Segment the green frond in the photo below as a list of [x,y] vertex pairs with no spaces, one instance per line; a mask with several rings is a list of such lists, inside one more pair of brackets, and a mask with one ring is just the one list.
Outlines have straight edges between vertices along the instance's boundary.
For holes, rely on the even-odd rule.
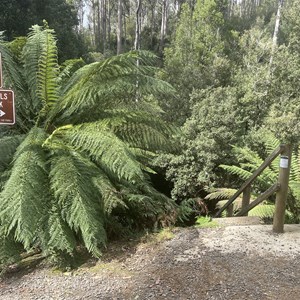
[[[293,150],[291,161],[290,177],[290,181],[300,182],[300,157],[299,152],[300,148],[299,146],[297,153],[294,151]],[[279,167],[278,168],[279,170]]]
[[[70,79],[78,69],[79,69],[86,65],[85,64],[84,60],[82,58],[78,59],[73,59],[65,61],[60,67],[60,72],[58,76],[58,84],[62,90],[63,89],[64,89],[69,82],[70,85]],[[60,92],[62,92],[61,89]]]
[[263,163],[263,161],[261,157],[254,151],[246,147],[245,148],[237,147],[234,146],[233,148],[233,152],[237,155],[239,161],[245,161],[249,162],[258,167]]
[[237,191],[236,189],[224,188],[217,188],[205,197],[206,200],[221,200],[228,199],[233,196],[236,191]]
[[7,169],[12,161],[12,160],[17,148],[24,139],[26,135],[17,135],[13,136],[6,136],[0,139],[0,154],[1,152],[0,159],[0,171],[2,172]]
[[170,151],[174,150],[175,146],[171,138],[172,129],[174,133],[175,131],[172,126],[164,123],[160,120],[151,116],[147,116],[144,112],[144,116],[140,113],[133,114],[129,112],[127,115],[124,111],[123,114],[112,116],[112,115],[100,121],[96,122],[97,126],[104,127],[108,127],[122,140],[128,143],[130,147],[139,148],[154,152],[160,150]]
[[275,209],[275,205],[271,204],[263,204],[255,207],[251,210],[249,211],[248,215],[251,216],[256,216],[262,219],[267,219],[272,220],[274,215]]
[[218,166],[224,169],[224,170],[233,175],[237,175],[240,178],[244,180],[247,180],[252,174],[252,172],[245,170],[240,167],[236,166],[232,165],[234,166],[224,165],[223,165]]
[[[70,80],[70,83],[63,92],[63,99],[57,106],[50,117],[53,119],[55,115],[60,115],[60,121],[67,119],[74,114],[81,114],[86,112],[87,110],[92,113],[96,108],[107,109],[116,107],[116,104],[134,103],[137,93],[147,95],[154,93],[166,94],[175,92],[169,84],[154,77],[154,72],[156,68],[147,64],[152,56],[144,52],[140,53],[132,52],[125,54],[119,55],[100,62],[94,63],[79,69]],[[140,62],[139,66],[135,63],[138,58]],[[136,83],[138,79],[139,84]]]
[[274,150],[275,149],[280,145],[280,141],[272,134],[266,134],[264,137],[264,144],[266,148],[267,154],[270,155]]
[[74,153],[61,153],[51,158],[51,170],[50,175],[51,185],[54,195],[58,202],[58,206],[63,219],[67,222],[68,226],[78,234],[81,234],[84,244],[88,251],[98,258],[100,254],[99,246],[105,244],[106,238],[106,234],[103,225],[103,219],[102,212],[99,200],[101,196],[93,184],[91,170],[90,166],[85,164],[85,161],[79,156]]
[[41,55],[43,51],[43,44],[45,39],[45,35],[43,31],[41,26],[35,25],[31,29],[28,35],[27,41],[23,49],[22,59],[24,63],[24,76],[27,82],[29,90],[31,101],[31,105],[36,115],[42,107],[42,104],[37,96],[37,92],[38,80],[37,75],[39,71],[39,62]]
[[150,184],[145,181],[135,185],[126,184],[128,185],[123,184],[120,188],[120,192],[122,193],[124,201],[128,207],[126,214],[128,218],[131,218],[142,225],[143,222],[147,222],[147,220],[151,222],[161,221],[165,220],[170,225],[175,222],[177,214],[178,207],[174,201],[163,194],[154,189]]
[[0,51],[2,55],[2,70],[3,76],[4,86],[8,86],[13,88],[16,91],[25,93],[26,87],[25,85],[24,87],[24,82],[23,78],[21,74],[21,69],[17,64],[13,56],[13,55],[8,48],[8,43],[4,42],[5,41],[0,40]]
[[46,29],[42,31],[44,40],[43,38],[42,50],[39,57],[37,77],[37,94],[40,100],[43,104],[45,112],[49,109],[57,102],[58,98],[58,86],[57,82],[59,70],[57,59],[57,52],[56,41],[54,35],[54,30]]
[[2,266],[5,266],[10,265],[22,259],[20,255],[23,249],[21,245],[15,241],[12,235],[6,236],[1,231],[0,236],[0,241],[1,239],[0,248],[0,274]]
[[47,249],[53,249],[57,251],[64,251],[70,254],[73,252],[76,246],[76,240],[73,232],[66,222],[62,217],[56,203],[53,203],[53,207],[48,215],[49,217],[45,228],[48,236],[48,240],[46,241]]
[[[266,222],[271,222],[273,219],[275,211],[275,205],[273,204],[262,204],[255,207],[251,210],[249,211],[248,215],[251,216],[255,216],[260,218]],[[292,213],[290,211],[286,210],[285,213],[285,223],[293,223],[294,219],[294,217]]]
[[46,165],[46,160],[45,153],[39,141],[45,138],[45,134],[42,129],[35,128],[31,130],[28,136],[18,148],[14,160],[14,164],[11,171],[11,174],[5,185],[3,190],[0,195],[0,222],[5,229],[6,235],[13,233],[15,240],[22,243],[25,249],[29,249],[34,241],[41,224],[41,219],[44,214],[47,205],[46,204],[49,196],[48,179]]
[[122,179],[128,180],[134,182],[143,179],[144,176],[140,167],[133,154],[127,144],[122,141],[112,132],[108,128],[104,128],[96,123],[81,124],[83,125],[61,127],[55,131],[49,139],[49,143],[55,137],[63,138],[78,151],[82,151],[90,156],[100,165],[102,169],[112,172],[121,180]]
[[97,176],[94,177],[93,180],[94,185],[98,188],[99,192],[100,192],[103,204],[103,208],[104,212],[108,215],[110,215],[115,208],[120,207],[125,208],[123,209],[128,209],[128,208],[125,202],[123,201],[121,193],[118,191],[117,187],[115,187],[106,175],[99,169]]

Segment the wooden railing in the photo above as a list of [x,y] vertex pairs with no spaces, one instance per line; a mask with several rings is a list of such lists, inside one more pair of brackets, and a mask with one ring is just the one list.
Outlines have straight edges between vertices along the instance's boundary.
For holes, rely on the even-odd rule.
[[[291,145],[287,144],[285,145],[281,145],[272,152],[269,156],[262,164],[252,175],[240,188],[226,203],[216,214],[215,217],[219,217],[225,209],[229,210],[229,216],[232,210],[232,204],[243,192],[242,205],[241,211],[236,214],[236,216],[245,216],[253,208],[259,204],[270,196],[276,191],[276,197],[275,210],[273,226],[273,232],[283,232],[283,228],[285,212],[286,201],[288,189],[289,174],[291,161]],[[273,185],[266,191],[257,198],[257,199],[250,203],[251,189],[251,185],[254,181],[276,158],[280,153],[282,156],[279,174],[278,182]]]

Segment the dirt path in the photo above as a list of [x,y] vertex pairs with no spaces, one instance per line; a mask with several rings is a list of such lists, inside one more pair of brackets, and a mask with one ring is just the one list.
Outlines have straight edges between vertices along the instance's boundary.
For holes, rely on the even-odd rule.
[[267,225],[252,225],[250,226],[231,226],[202,229],[175,229],[173,237],[167,240],[142,243],[134,247],[124,248],[111,248],[112,253],[94,266],[87,268],[82,268],[72,273],[58,273],[45,269],[37,269],[30,273],[20,274],[0,281],[0,300],[55,299],[63,300],[90,299],[221,299],[239,300],[243,299],[260,300],[268,299],[293,300],[300,300],[300,225],[285,225],[286,233],[282,235],[275,235],[271,233],[271,227]]

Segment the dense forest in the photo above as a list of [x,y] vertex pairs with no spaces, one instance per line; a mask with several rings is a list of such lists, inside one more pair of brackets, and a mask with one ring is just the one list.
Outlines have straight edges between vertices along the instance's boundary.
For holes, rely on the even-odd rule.
[[[285,142],[293,144],[293,156],[287,215],[291,222],[300,222],[300,159],[298,147],[300,139],[300,90],[299,86],[300,54],[300,0],[67,0],[1,0],[0,5],[2,16],[0,20],[2,64],[4,87],[13,89],[16,97],[16,124],[12,126],[1,126],[0,193],[0,264],[6,264],[19,259],[22,252],[37,249],[57,263],[75,254],[82,246],[97,258],[108,238],[123,235],[127,236],[133,231],[177,224],[184,225],[193,223],[197,216],[211,214],[219,200],[227,199],[234,191],[278,144]],[[278,174],[278,165],[272,164],[259,178],[253,189],[253,197],[271,186]],[[274,210],[274,200],[271,196],[255,213],[268,218]]]

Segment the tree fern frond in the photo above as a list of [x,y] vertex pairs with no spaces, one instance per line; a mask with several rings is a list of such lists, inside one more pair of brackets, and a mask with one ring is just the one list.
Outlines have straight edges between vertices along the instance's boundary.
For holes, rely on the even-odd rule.
[[218,188],[213,191],[212,191],[204,198],[207,200],[221,200],[228,199],[233,196],[236,191],[237,191],[236,189],[222,188]]
[[140,120],[138,118],[134,119],[127,116],[122,117],[124,118],[119,117],[115,118],[107,118],[95,123],[101,127],[102,125],[107,126],[122,140],[127,142],[131,147],[140,148],[150,151],[156,151],[161,150],[172,151],[176,147],[172,143],[170,137],[162,130],[165,129],[169,131],[171,130],[164,123],[158,131],[155,127],[159,127],[158,124],[153,123],[154,120],[152,118],[152,123],[145,124]]
[[0,270],[1,272],[1,267],[6,265],[10,265],[22,259],[20,255],[23,249],[21,245],[15,241],[12,235],[6,236],[2,231],[0,234],[0,241],[1,239],[0,248]]
[[[62,100],[53,112],[52,117],[63,112],[63,114],[60,118],[65,119],[76,113],[82,113],[88,110],[92,113],[94,108],[101,105],[102,109],[111,107],[115,107],[116,103],[120,101],[124,103],[134,101],[138,88],[140,93],[144,94],[158,93],[165,94],[174,92],[174,89],[167,83],[149,75],[150,71],[154,74],[155,68],[146,64],[153,56],[144,52],[140,53],[136,52],[130,52],[130,53],[119,55],[108,59],[104,61],[92,64],[84,67],[76,72],[70,82],[72,83],[65,89],[65,93]],[[138,67],[136,63],[137,57],[140,62]],[[136,84],[137,78],[139,82],[138,87]]]
[[123,201],[121,193],[116,188],[105,174],[99,170],[99,174],[93,178],[93,182],[94,184],[98,189],[101,195],[102,199],[104,212],[109,215],[110,215],[115,208],[120,207],[126,209],[128,208],[125,202]]
[[45,39],[45,35],[43,31],[41,26],[36,25],[31,28],[26,44],[23,49],[22,59],[24,63],[24,75],[28,84],[31,101],[31,105],[36,113],[37,114],[42,107],[42,104],[37,96],[36,91],[37,93],[38,80],[37,76],[39,69],[39,63],[40,57],[43,51],[43,43]]
[[37,77],[37,88],[36,92],[40,100],[43,104],[43,110],[51,109],[53,105],[57,102],[58,98],[58,86],[57,81],[59,70],[57,59],[57,52],[56,41],[54,35],[54,31],[46,28],[43,32],[44,38],[42,50],[40,54],[39,59]]
[[241,161],[246,161],[258,166],[259,167],[263,162],[263,161],[259,155],[257,153],[246,147],[247,148],[235,147],[234,145],[233,150],[233,151],[237,156],[240,162]]
[[266,134],[264,137],[264,144],[266,148],[267,154],[270,155],[274,150],[275,149],[280,145],[280,141],[272,134]]
[[237,175],[240,178],[244,180],[247,180],[252,174],[252,172],[245,170],[240,167],[236,166],[222,165],[218,166],[222,168],[231,174],[233,175]]
[[56,250],[60,251],[64,251],[70,254],[73,253],[76,246],[76,240],[73,232],[66,222],[62,217],[56,203],[54,203],[48,218],[47,226],[46,231],[49,235],[49,239],[47,241],[47,248]]
[[[14,233],[16,241],[20,242],[24,245],[25,249],[29,249],[36,237],[39,229],[42,216],[46,207],[48,191],[46,163],[45,153],[38,141],[44,138],[45,134],[42,129],[34,128],[19,147],[14,160],[14,164],[10,176],[5,185],[4,189],[0,195],[0,220],[6,231],[6,234]],[[26,146],[21,145],[26,143]]]
[[85,66],[85,63],[83,59],[81,58],[79,59],[74,59],[68,60],[63,63],[60,68],[61,69],[57,79],[58,84],[60,87],[60,93],[64,93],[63,90],[64,89],[66,88],[67,84],[72,84],[70,81],[70,79],[78,70],[84,66]]
[[13,158],[15,152],[17,148],[24,139],[26,135],[17,135],[13,136],[7,136],[0,139],[0,154],[1,152],[0,161],[0,171],[3,171],[7,169]]
[[123,179],[135,182],[136,181],[143,179],[144,176],[138,162],[135,160],[134,156],[129,147],[112,132],[108,129],[106,129],[93,123],[81,124],[83,125],[61,127],[54,132],[51,138],[58,135],[63,136],[76,150],[84,152],[91,156],[103,169],[113,171],[119,179]]
[[251,210],[249,211],[248,215],[251,216],[256,216],[262,219],[267,219],[272,220],[274,215],[275,209],[275,205],[271,204],[263,204],[255,207]]
[[50,174],[51,180],[51,186],[56,199],[58,200],[58,204],[63,218],[73,231],[81,234],[85,246],[93,255],[98,257],[100,254],[99,246],[105,244],[106,238],[106,234],[103,225],[103,219],[99,200],[100,196],[98,191],[92,183],[92,177],[91,170],[77,154],[59,153],[59,155],[53,157],[51,161],[51,170]]

